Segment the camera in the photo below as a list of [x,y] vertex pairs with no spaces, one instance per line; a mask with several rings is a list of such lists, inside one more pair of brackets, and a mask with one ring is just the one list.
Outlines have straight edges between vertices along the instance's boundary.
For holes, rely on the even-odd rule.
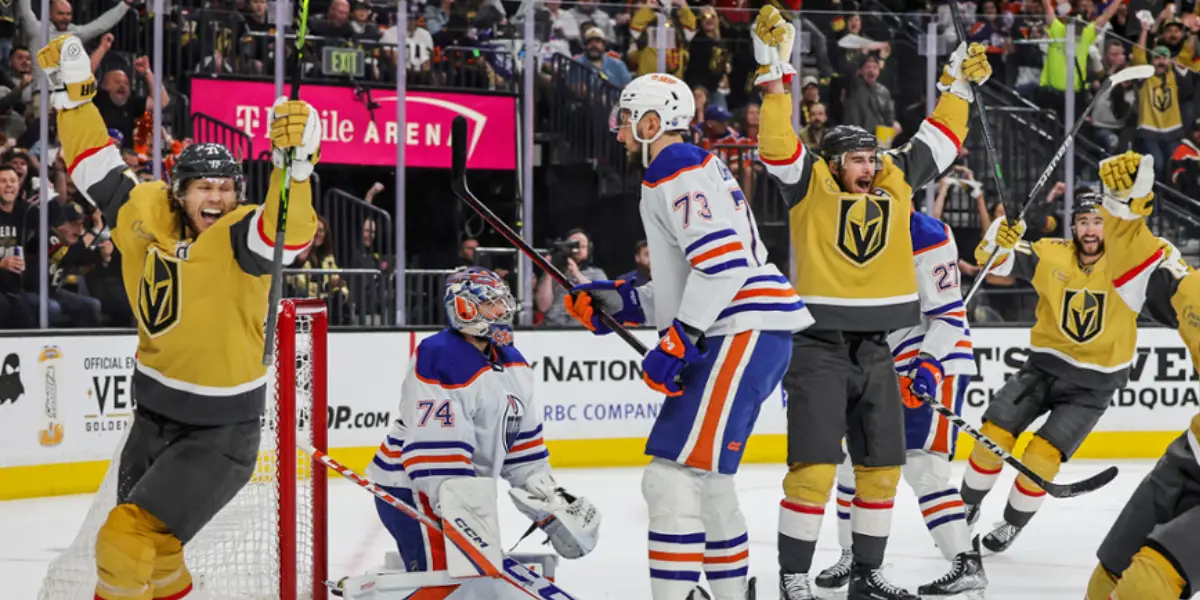
[[550,261],[553,266],[559,270],[565,272],[568,267],[568,258],[572,258],[579,253],[582,243],[578,240],[566,240],[560,239],[551,241],[547,244],[551,249],[551,257]]

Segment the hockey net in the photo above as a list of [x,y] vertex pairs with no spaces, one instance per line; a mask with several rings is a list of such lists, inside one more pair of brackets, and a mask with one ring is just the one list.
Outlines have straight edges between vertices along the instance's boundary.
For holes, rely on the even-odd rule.
[[[326,470],[313,467],[313,461],[295,446],[297,439],[305,439],[317,449],[326,449],[326,317],[324,300],[286,300],[281,303],[274,374],[270,381],[256,471],[244,488],[185,548],[185,561],[194,578],[194,596],[202,600],[326,600]],[[116,503],[118,462],[124,437],[78,534],[71,546],[50,564],[38,600],[93,600],[96,581],[95,548],[97,533]]]

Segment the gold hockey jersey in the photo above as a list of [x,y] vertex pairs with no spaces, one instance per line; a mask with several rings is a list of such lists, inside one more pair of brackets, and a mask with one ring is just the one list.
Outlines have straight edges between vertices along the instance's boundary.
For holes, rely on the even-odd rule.
[[922,125],[910,142],[898,149],[883,154],[872,194],[845,194],[823,158],[800,142],[791,125],[793,105],[790,94],[766,94],[761,110],[760,155],[769,173],[779,182],[781,196],[788,208],[794,251],[792,283],[816,320],[813,329],[841,331],[888,331],[916,325],[921,319],[909,223],[913,190],[921,188],[952,164],[967,133],[968,103],[952,94],[943,94],[933,114]]
[[[58,128],[69,173],[79,190],[104,213],[115,244],[121,253],[124,285],[138,322],[139,342],[132,391],[138,405],[183,423],[206,425],[241,422],[258,418],[263,412],[267,371],[261,360],[280,187],[284,175],[276,168],[264,206],[240,205],[195,238],[186,237],[183,216],[163,182],[138,183],[107,136],[107,130],[96,108],[91,103],[58,113]],[[317,226],[309,182],[291,182],[290,201],[285,241],[284,264],[289,264],[310,242]]]
[[1123,386],[1128,378],[1129,367],[1136,349],[1136,327],[1138,313],[1122,301],[1113,285],[1110,261],[1114,252],[1110,246],[1103,257],[1088,267],[1080,266],[1074,240],[1046,238],[1033,243],[1019,242],[1011,258],[999,264],[992,272],[997,275],[1011,275],[1030,282],[1037,293],[1036,322],[1030,334],[1032,354],[1027,362],[1082,387],[1105,390]]

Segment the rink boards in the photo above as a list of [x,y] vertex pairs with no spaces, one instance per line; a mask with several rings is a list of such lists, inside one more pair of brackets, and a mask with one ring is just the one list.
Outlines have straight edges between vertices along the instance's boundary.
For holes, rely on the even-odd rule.
[[[0,338],[0,499],[91,492],[97,488],[132,411],[130,383],[137,337],[131,334],[51,335]],[[663,401],[641,382],[638,356],[615,336],[595,337],[583,331],[519,331],[515,342],[536,373],[535,401],[543,414],[545,439],[555,466],[616,466],[644,464],[643,442]],[[1082,458],[1154,458],[1200,409],[1199,379],[1175,330],[1148,328],[1140,330],[1130,384],[1116,394],[1111,407],[1077,455]],[[398,394],[412,351],[430,331],[335,332],[329,335],[328,418],[330,454],[358,470],[366,466],[397,412]],[[1025,360],[1029,338],[1028,329],[972,327],[979,370],[967,393],[966,418],[976,424],[989,398]],[[765,403],[745,455],[746,462],[783,462],[786,454],[786,408],[779,390]],[[969,438],[960,435],[959,458],[970,450]],[[654,342],[653,331],[636,332],[648,345]]]

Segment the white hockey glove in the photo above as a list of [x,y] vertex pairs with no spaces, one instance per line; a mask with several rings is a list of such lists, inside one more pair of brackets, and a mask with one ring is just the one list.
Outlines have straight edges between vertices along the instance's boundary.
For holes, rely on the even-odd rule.
[[90,59],[78,37],[69,34],[57,37],[36,53],[39,65],[48,78],[51,92],[51,105],[57,110],[72,109],[90,102],[97,92],[96,82],[92,72]]
[[272,109],[270,135],[273,149],[272,156],[274,165],[282,170],[288,166],[288,151],[293,151],[290,174],[294,181],[305,181],[311,176],[314,166],[319,160],[322,126],[320,118],[315,109],[305,101],[293,101],[281,96],[276,101]]
[[761,9],[753,25],[751,33],[755,58],[759,65],[755,85],[762,85],[781,78],[785,84],[796,72],[792,64],[792,52],[796,34],[794,26],[784,20],[782,14],[773,6],[768,4]]
[[982,44],[973,43],[968,46],[965,42],[960,44],[952,54],[949,63],[945,68],[937,86],[940,91],[951,93],[969,102],[973,102],[974,96],[971,84],[975,83],[981,85],[992,75],[992,69],[987,59],[986,48]]
[[552,545],[558,554],[569,559],[579,558],[588,554],[596,546],[601,518],[600,511],[585,498],[573,496],[557,485],[549,474],[540,473],[529,478],[522,488],[510,488],[509,493],[518,510],[535,522],[549,537]]
[[1099,171],[1103,193],[1103,205],[1113,216],[1125,220],[1136,220],[1150,215],[1153,210],[1154,160],[1152,155],[1140,155],[1132,150],[1125,153],[1105,159],[1099,164]]

